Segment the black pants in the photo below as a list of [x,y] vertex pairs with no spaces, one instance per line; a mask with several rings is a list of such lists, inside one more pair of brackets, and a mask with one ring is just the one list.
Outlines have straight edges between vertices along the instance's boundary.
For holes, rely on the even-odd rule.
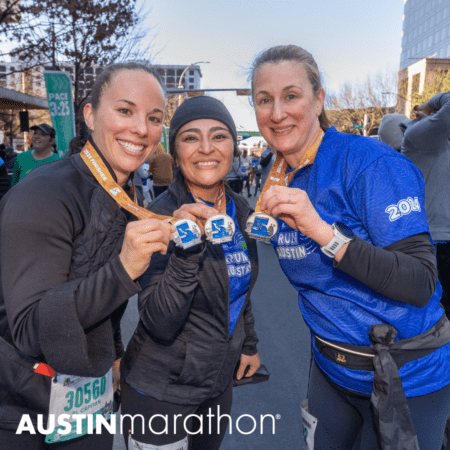
[[111,450],[113,446],[114,435],[110,434],[103,427],[101,435],[92,434],[59,443],[45,444],[45,436],[39,434],[33,435],[28,433],[16,434],[14,430],[0,430],[0,449],[3,450]]
[[228,179],[228,183],[231,188],[235,193],[240,194],[242,190],[243,181],[242,181],[238,178],[234,179]]
[[[322,450],[381,450],[375,428],[369,396],[346,394],[327,378],[313,361],[308,394],[309,413],[318,419],[318,423],[315,433],[315,449]],[[450,384],[437,392],[417,397],[407,398],[412,420],[417,436],[420,449],[433,450],[441,450],[443,437],[450,406]]]
[[441,300],[441,302],[444,308],[446,316],[450,319],[450,241],[449,243],[435,244],[437,262],[438,276],[441,285],[443,290],[443,294]]
[[[196,450],[218,450],[229,425],[229,420],[225,416],[218,422],[218,406],[220,410],[220,416],[229,415],[231,411],[232,399],[232,384],[219,396],[205,401],[199,405],[181,405],[160,401],[147,395],[140,393],[121,380],[122,394],[121,415],[129,414],[133,416],[140,414],[144,417],[144,434],[142,428],[142,422],[135,418],[132,436],[137,442],[159,446],[171,444],[183,440],[186,436],[186,431],[191,433],[189,437],[189,449]],[[131,418],[123,418],[123,434],[128,449],[128,435],[131,428]],[[185,417],[192,414],[203,417],[203,433],[194,434],[200,429],[200,421],[196,418],[191,418],[187,421],[185,430],[184,423]],[[162,417],[154,417],[150,423],[155,434],[150,431],[149,422],[150,418],[157,415],[167,416],[168,433],[156,434],[165,430],[166,422]],[[208,416],[209,412],[214,415],[211,420]],[[176,431],[173,427],[176,422]],[[173,416],[178,416],[175,420]],[[211,423],[211,429],[208,428]]]

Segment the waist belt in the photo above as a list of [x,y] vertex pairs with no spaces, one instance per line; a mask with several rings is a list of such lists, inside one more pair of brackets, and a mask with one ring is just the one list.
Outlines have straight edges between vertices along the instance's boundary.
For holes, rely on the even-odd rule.
[[330,341],[314,335],[315,347],[328,359],[349,369],[374,371],[374,376],[371,400],[375,422],[379,437],[382,450],[395,450],[400,449],[419,450],[417,438],[413,425],[398,369],[408,362],[424,357],[450,342],[450,323],[444,314],[438,322],[426,332],[414,337],[393,342],[398,333],[392,325],[384,324],[373,325],[370,329],[369,336],[373,344],[369,346],[358,346]]

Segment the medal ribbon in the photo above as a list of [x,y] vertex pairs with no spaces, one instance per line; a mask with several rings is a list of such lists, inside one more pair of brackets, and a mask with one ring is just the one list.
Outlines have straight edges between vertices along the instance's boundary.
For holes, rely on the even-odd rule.
[[177,219],[172,217],[155,214],[139,206],[132,201],[120,185],[115,182],[111,174],[96,150],[88,140],[81,153],[81,157],[91,172],[100,184],[105,190],[120,206],[136,216],[139,220],[153,218],[167,222],[174,223]]
[[260,206],[263,195],[271,186],[283,185],[288,186],[297,172],[305,166],[314,162],[318,149],[323,139],[324,132],[321,128],[314,142],[307,150],[295,170],[286,175],[286,171],[288,167],[287,163],[280,152],[277,152],[277,156],[275,161],[267,178],[262,191],[259,197],[255,208],[255,212],[261,212]]
[[[226,214],[226,199],[224,185],[223,180],[220,184],[220,189],[219,194],[215,202],[213,207],[218,210],[222,214]],[[206,204],[206,202],[202,200],[196,192],[194,186],[190,182],[185,179],[186,186],[191,193],[194,199],[198,203],[202,203]]]

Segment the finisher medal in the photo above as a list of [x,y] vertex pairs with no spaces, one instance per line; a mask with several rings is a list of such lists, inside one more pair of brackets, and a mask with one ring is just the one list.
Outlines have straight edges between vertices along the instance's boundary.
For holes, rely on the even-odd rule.
[[[219,244],[232,241],[235,231],[235,224],[232,218],[226,214],[226,196],[223,181],[220,186],[220,190],[213,207],[219,211],[219,213],[212,216],[206,220],[204,228],[206,237],[206,239],[215,244]],[[194,186],[186,180],[186,184],[194,199],[198,203],[207,204],[198,195]]]
[[174,235],[174,244],[182,248],[186,249],[198,244],[201,243],[201,233],[200,229],[196,223],[188,219],[180,219],[172,224],[176,227],[177,231]]
[[208,219],[205,224],[205,230],[206,238],[215,244],[219,244],[232,241],[233,236],[235,232],[235,226],[234,222],[230,216],[220,213],[222,214],[216,214]]
[[[140,220],[152,218],[171,223],[176,227],[177,231],[174,235],[175,245],[179,246],[185,249],[197,244],[201,241],[201,233],[197,224],[187,219],[182,219],[178,220],[172,217],[156,214],[137,205],[136,198],[132,201],[122,187],[115,182],[108,169],[91,143],[88,141],[83,149],[81,153],[81,157],[93,175],[106,192],[122,207],[134,215]],[[132,189],[134,192],[134,183]]]
[[302,168],[309,164],[313,163],[318,149],[322,141],[324,134],[323,130],[320,130],[313,144],[307,150],[295,170],[286,175],[286,171],[289,166],[286,161],[279,152],[271,169],[262,191],[259,197],[255,208],[255,212],[248,217],[246,225],[246,231],[251,238],[262,240],[269,240],[278,232],[278,224],[276,219],[268,214],[261,211],[260,207],[262,198],[264,194],[270,187],[279,185],[288,186],[296,173]]
[[268,214],[260,212],[255,212],[248,217],[246,224],[246,231],[249,235],[252,238],[260,240],[269,240],[277,233],[278,229],[278,224],[276,219]]

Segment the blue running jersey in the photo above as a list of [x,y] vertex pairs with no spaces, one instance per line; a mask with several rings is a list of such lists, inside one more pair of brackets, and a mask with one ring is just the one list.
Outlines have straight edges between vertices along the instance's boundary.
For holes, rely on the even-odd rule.
[[[424,205],[424,182],[421,173],[411,161],[380,141],[355,135],[345,135],[331,128],[326,133],[313,164],[298,171],[291,182],[289,187],[305,190],[321,218],[331,225],[338,220],[350,227],[354,233],[371,244],[382,248],[418,233],[429,232]],[[272,240],[282,268],[299,295],[299,305],[306,323],[313,333],[327,340],[363,346],[370,345],[369,330],[373,324],[388,323],[394,326],[398,332],[396,340],[409,338],[425,332],[437,322],[444,313],[440,305],[442,290],[438,280],[435,292],[427,305],[421,308],[393,300],[380,294],[333,266],[333,259],[326,256],[316,242],[279,220],[279,232]],[[436,391],[450,383],[450,343],[429,355],[406,364],[399,370],[406,396],[415,397]],[[347,369],[325,358],[315,347],[312,338],[315,361],[333,382],[348,389],[365,394],[371,394],[373,381],[373,372]]]

